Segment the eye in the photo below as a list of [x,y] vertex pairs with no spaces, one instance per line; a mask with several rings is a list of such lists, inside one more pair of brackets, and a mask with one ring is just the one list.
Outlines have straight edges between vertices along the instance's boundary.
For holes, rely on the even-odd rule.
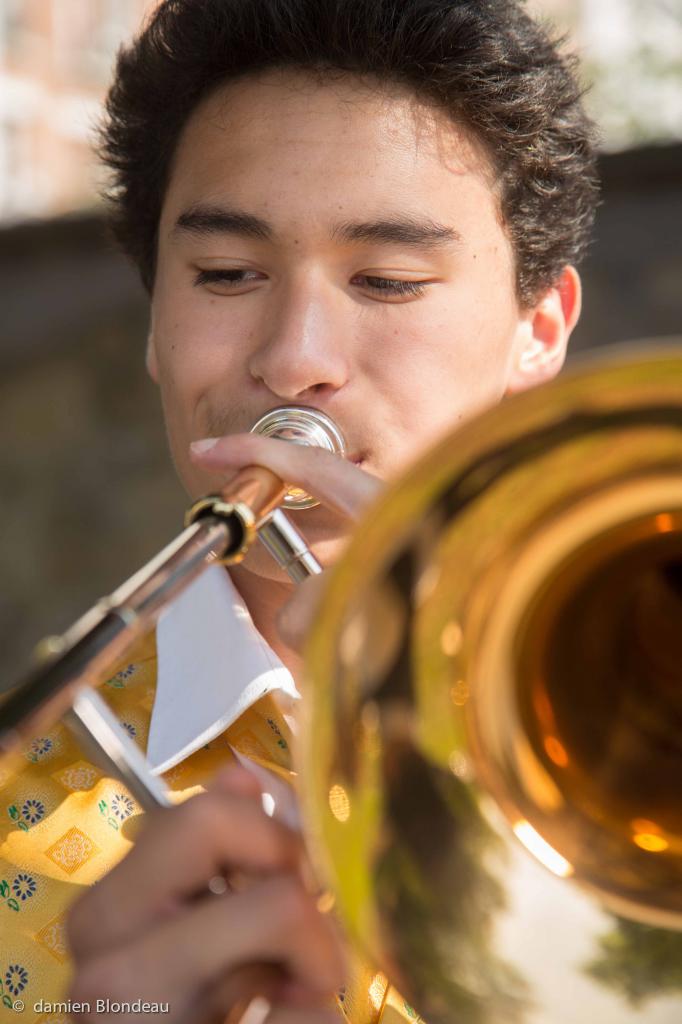
[[225,268],[223,269],[205,269],[199,270],[194,279],[194,286],[213,285],[219,285],[222,290],[229,291],[262,279],[262,275],[255,271],[237,268]]
[[428,281],[416,281],[386,278],[367,275],[357,275],[352,283],[364,283],[366,288],[387,297],[419,297],[424,294],[429,283]]

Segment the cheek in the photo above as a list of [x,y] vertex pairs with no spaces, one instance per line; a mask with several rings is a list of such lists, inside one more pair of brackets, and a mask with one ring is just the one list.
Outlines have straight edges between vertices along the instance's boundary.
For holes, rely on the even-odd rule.
[[491,317],[489,309],[464,308],[460,305],[454,309],[430,308],[426,302],[419,311],[415,302],[415,313],[366,349],[363,370],[375,383],[376,389],[393,408],[412,422],[437,431],[450,426],[499,399],[505,391],[512,341],[516,322],[511,313],[500,309],[498,316]]
[[218,298],[192,304],[188,301],[176,315],[168,309],[163,316],[155,317],[155,342],[159,371],[159,384],[169,426],[196,435],[207,423],[215,406],[222,409],[242,393],[244,388],[245,360],[244,346],[249,336],[248,325],[241,324],[238,317],[227,315]]

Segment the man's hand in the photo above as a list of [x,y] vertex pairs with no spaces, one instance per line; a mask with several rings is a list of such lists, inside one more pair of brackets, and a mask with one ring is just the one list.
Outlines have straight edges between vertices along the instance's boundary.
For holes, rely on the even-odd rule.
[[204,470],[215,473],[224,471],[226,479],[243,467],[257,465],[268,468],[288,483],[296,485],[315,497],[324,505],[346,518],[355,520],[381,491],[382,481],[339,456],[318,447],[299,444],[250,433],[245,433],[194,442],[189,449],[193,461]]
[[[191,449],[192,460],[208,472],[224,474],[226,480],[240,469],[250,465],[258,465],[268,468],[288,483],[301,488],[346,520],[356,521],[383,490],[383,481],[340,457],[317,447],[301,445],[249,433],[234,435],[198,442]],[[293,596],[281,610],[278,619],[279,632],[287,645],[295,650],[300,650],[314,614],[324,582],[323,575],[309,578],[297,586]]]
[[[330,1000],[345,980],[342,947],[333,923],[317,909],[315,896],[307,891],[301,875],[302,849],[298,835],[263,813],[258,784],[245,769],[231,768],[218,776],[206,794],[192,798],[177,808],[155,814],[126,858],[74,906],[67,925],[75,969],[70,1000],[90,1004],[90,1013],[75,1015],[87,1021],[144,1022],[145,1014],[96,1012],[97,1001],[169,1003],[168,1021],[197,1023],[237,1019],[254,995],[263,994],[273,1006],[267,1024],[322,1024],[339,1020]],[[207,887],[211,878],[236,876],[249,882],[216,896]]]

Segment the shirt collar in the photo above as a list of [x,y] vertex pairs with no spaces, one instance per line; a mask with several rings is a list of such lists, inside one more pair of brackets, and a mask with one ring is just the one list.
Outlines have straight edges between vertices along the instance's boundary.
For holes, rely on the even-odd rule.
[[156,773],[165,772],[227,729],[238,717],[266,693],[279,690],[290,698],[299,698],[292,676],[255,627],[247,608],[225,569],[217,565],[206,570],[165,610],[157,625],[157,687],[150,725],[147,758]]

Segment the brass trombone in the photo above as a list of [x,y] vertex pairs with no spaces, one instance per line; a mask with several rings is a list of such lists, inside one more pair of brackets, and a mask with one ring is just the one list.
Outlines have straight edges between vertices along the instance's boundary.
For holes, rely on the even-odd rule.
[[[306,650],[306,689],[299,755],[303,817],[313,859],[352,938],[431,1024],[635,1024],[676,1024],[682,1015],[682,352],[672,347],[649,354],[603,354],[548,385],[510,399],[449,436],[388,490],[358,529],[341,562],[332,571]],[[71,704],[75,687],[105,671],[99,651],[86,663],[79,645],[90,630],[119,655],[125,636],[133,637],[204,563],[244,550],[279,503],[285,486],[253,469],[232,492],[194,510],[200,519],[91,617],[76,625],[52,660],[74,657],[80,675],[42,690],[35,677],[0,709],[0,741],[9,749],[39,703],[51,717]],[[135,617],[121,611],[135,598]]]

